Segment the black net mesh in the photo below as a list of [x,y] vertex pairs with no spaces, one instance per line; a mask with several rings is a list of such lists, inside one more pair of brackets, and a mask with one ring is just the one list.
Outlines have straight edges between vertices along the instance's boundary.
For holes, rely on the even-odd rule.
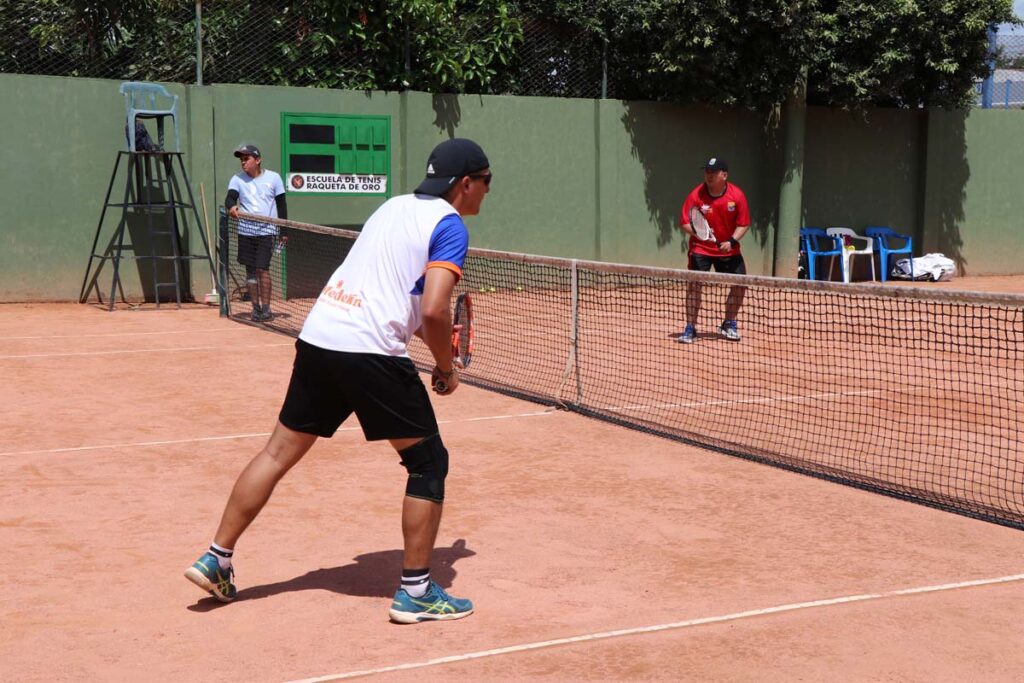
[[[568,409],[640,430],[1024,529],[1024,432],[1021,425],[1024,390],[1024,297],[739,276],[567,260],[471,249],[457,292],[471,292],[475,319],[474,360],[462,379],[478,386]],[[280,221],[286,228],[287,246],[272,256],[273,318],[259,324],[296,336],[311,306],[359,233]],[[246,302],[245,271],[236,263],[237,224],[229,221],[222,263],[232,318],[249,321],[254,311]],[[727,302],[741,298],[737,343],[717,334]],[[697,340],[686,346],[675,341],[698,297]],[[434,366],[428,349],[416,339],[409,352],[423,370]]]

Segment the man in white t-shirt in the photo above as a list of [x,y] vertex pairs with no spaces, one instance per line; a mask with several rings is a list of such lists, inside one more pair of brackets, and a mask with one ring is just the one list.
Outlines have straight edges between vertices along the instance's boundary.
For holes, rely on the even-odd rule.
[[480,146],[468,139],[450,139],[438,145],[429,156],[426,178],[413,193],[389,199],[368,219],[347,257],[326,283],[299,336],[291,380],[277,425],[267,444],[237,479],[210,549],[186,571],[186,577],[224,603],[236,598],[231,559],[236,542],[270,497],[276,483],[302,458],[318,437],[330,437],[345,419],[355,412],[367,440],[390,440],[408,474],[402,514],[404,545],[402,578],[388,614],[395,622],[405,623],[466,617],[474,610],[469,600],[452,597],[429,576],[430,561],[442,511],[449,457],[441,439],[429,396],[406,349],[413,335],[422,337],[436,361],[431,377],[435,393],[448,396],[460,385],[451,347],[452,325],[450,303],[468,251],[468,232],[461,216],[476,215],[491,183],[490,163]]
[[261,153],[255,145],[242,145],[234,151],[234,156],[240,160],[241,170],[230,179],[225,205],[229,216],[238,221],[238,262],[246,267],[246,281],[253,309],[252,320],[258,322],[271,320],[273,316],[271,309],[272,284],[269,270],[271,257],[280,232],[275,224],[238,217],[240,212],[283,219],[287,219],[287,209],[284,185],[279,174],[262,168]]

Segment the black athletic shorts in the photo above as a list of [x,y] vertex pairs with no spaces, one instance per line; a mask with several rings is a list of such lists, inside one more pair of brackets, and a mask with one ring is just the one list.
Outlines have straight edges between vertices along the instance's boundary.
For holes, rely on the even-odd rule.
[[273,249],[276,239],[274,235],[254,236],[238,235],[238,254],[237,259],[240,264],[254,268],[265,270],[269,269]]
[[438,427],[428,392],[410,358],[366,353],[355,353],[326,350],[300,340],[296,342],[296,353],[291,379],[279,418],[281,423],[293,430],[330,438],[343,421],[355,412],[367,440],[374,440],[428,437],[438,433]]
[[741,275],[746,274],[745,262],[741,254],[729,256],[714,257],[695,253],[689,254],[689,269],[701,271],[709,271],[714,267],[715,272],[724,273],[740,274]]

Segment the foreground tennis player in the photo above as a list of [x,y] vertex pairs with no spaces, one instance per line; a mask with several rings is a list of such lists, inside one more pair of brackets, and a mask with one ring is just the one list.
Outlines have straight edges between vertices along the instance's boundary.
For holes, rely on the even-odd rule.
[[345,419],[355,412],[367,440],[390,440],[408,474],[402,513],[404,548],[401,582],[390,607],[390,618],[400,623],[463,618],[474,611],[470,600],[451,597],[430,578],[429,565],[442,513],[448,462],[429,396],[406,350],[413,333],[425,340],[436,362],[431,378],[439,395],[451,394],[459,385],[451,349],[452,327],[450,301],[468,250],[468,231],[461,217],[478,214],[491,180],[488,160],[481,147],[469,139],[452,139],[439,144],[429,156],[426,177],[413,193],[389,199],[369,218],[349,254],[328,281],[308,317],[298,338],[292,376],[276,427],[264,449],[246,466],[235,484],[210,549],[185,572],[185,577],[224,603],[236,598],[232,557],[237,540],[267,502],[277,482],[303,457],[319,436],[330,438]]

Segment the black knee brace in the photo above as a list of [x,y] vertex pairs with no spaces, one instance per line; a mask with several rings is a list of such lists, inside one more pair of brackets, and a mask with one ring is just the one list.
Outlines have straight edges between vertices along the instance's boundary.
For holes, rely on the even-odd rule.
[[436,434],[420,442],[399,452],[401,463],[406,469],[409,475],[406,490],[406,496],[440,502],[444,500],[445,479],[448,473],[448,453],[437,433]]

